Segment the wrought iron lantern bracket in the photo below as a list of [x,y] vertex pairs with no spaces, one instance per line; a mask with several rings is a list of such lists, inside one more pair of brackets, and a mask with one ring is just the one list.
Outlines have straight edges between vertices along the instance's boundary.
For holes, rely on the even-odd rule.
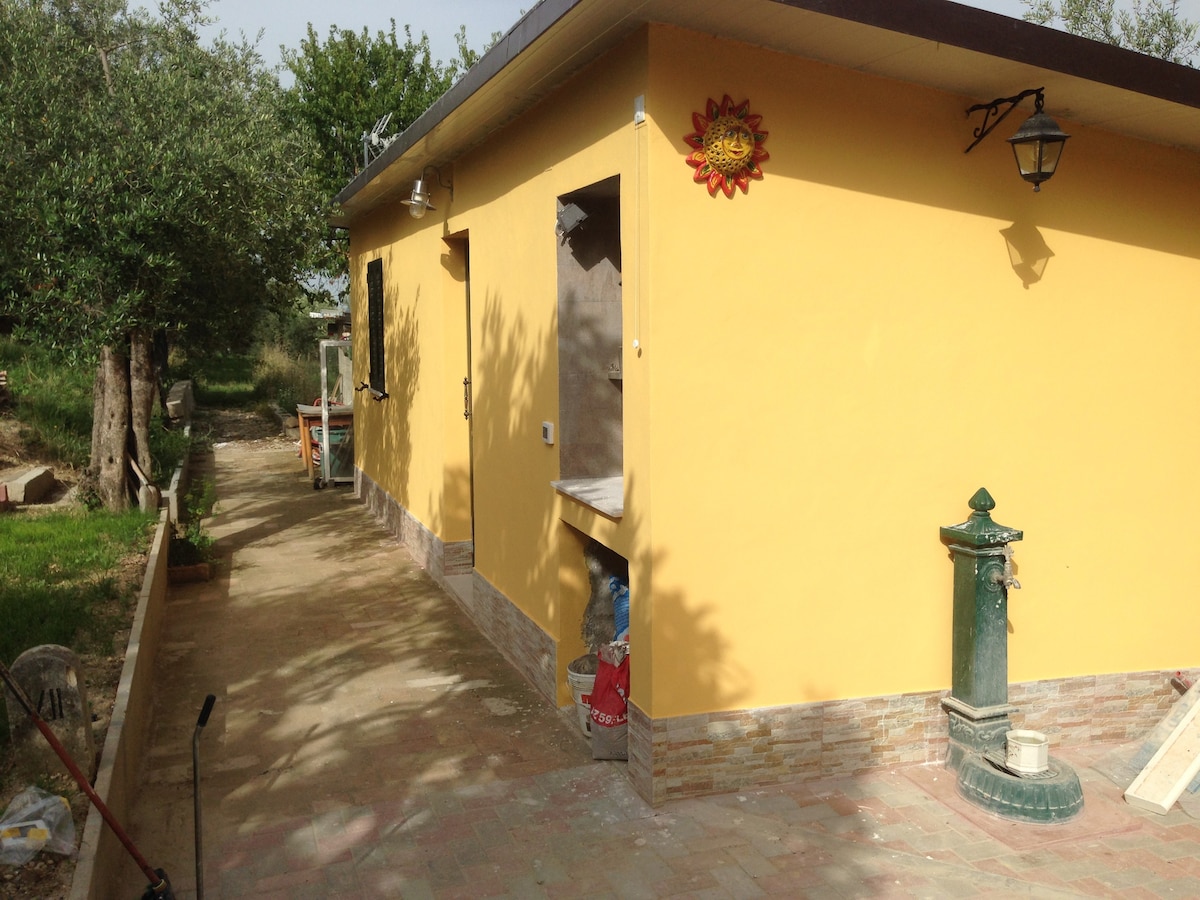
[[[1026,90],[1012,97],[998,98],[989,103],[972,105],[966,112],[968,117],[977,112],[984,111],[985,115],[982,123],[972,131],[975,139],[963,153],[968,153],[977,145],[1019,105],[1021,101],[1031,96],[1035,96],[1035,114],[1043,113],[1044,97],[1044,87]],[[1006,103],[1007,107],[1001,110]]]

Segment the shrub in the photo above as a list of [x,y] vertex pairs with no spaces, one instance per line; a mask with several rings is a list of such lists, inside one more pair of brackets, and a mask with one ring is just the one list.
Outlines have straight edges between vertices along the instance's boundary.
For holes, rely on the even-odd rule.
[[297,404],[311,404],[320,394],[320,374],[316,342],[310,352],[303,354],[288,350],[280,345],[265,345],[260,348],[254,370],[254,379],[258,395],[275,404],[286,413],[294,413]]
[[212,512],[216,499],[215,486],[212,480],[203,478],[193,482],[184,498],[184,518],[177,525],[177,533],[170,543],[169,552],[169,564],[174,565],[186,565],[209,561],[212,555],[213,538],[204,526],[203,519]]

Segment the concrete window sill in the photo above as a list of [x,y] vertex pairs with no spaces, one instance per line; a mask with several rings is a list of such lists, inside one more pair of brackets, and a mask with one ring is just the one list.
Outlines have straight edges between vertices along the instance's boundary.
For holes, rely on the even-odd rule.
[[611,518],[618,519],[623,516],[623,476],[611,476],[595,478],[572,478],[551,482],[555,490]]

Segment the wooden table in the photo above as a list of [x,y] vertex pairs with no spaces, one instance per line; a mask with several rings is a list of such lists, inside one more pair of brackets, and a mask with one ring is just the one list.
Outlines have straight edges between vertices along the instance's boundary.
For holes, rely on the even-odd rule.
[[[300,431],[301,456],[304,462],[309,480],[317,476],[312,453],[311,429],[322,425],[322,407],[297,404],[297,409]],[[329,428],[353,425],[353,413],[349,407],[331,407],[328,418]]]

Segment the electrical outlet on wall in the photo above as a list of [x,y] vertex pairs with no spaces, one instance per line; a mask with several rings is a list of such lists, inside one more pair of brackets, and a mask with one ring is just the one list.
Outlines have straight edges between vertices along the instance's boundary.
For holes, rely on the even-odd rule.
[[542,423],[542,439],[546,445],[554,445],[554,423],[546,421]]

